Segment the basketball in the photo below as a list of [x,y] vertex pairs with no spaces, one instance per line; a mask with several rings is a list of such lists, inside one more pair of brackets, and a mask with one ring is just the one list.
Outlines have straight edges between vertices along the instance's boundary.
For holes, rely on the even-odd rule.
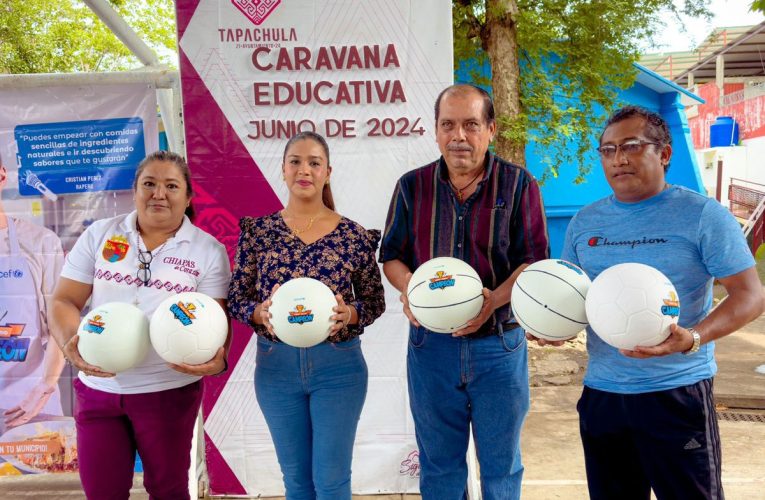
[[530,264],[518,276],[511,291],[511,307],[515,318],[524,330],[538,338],[554,341],[564,340],[574,337],[588,325],[585,309],[585,300],[591,283],[584,271],[574,264],[558,259],[547,259]]
[[337,305],[337,301],[332,291],[326,285],[319,281],[311,278],[302,277],[290,280],[279,287],[273,295],[272,304],[269,310],[272,316],[270,320],[275,334],[283,342],[294,347],[311,347],[322,342],[328,337],[330,329],[334,322],[330,317],[336,313],[331,309]]
[[411,277],[407,290],[407,296],[412,314],[423,327],[438,333],[451,333],[463,327],[470,320],[477,316],[483,304],[482,282],[476,271],[464,261],[450,257],[438,257],[421,264]]
[[586,298],[586,311],[592,330],[606,343],[616,348],[631,350],[638,346],[654,346],[664,341],[670,335],[670,324],[677,323],[680,310],[680,304],[675,287],[665,275],[653,267],[637,263],[624,263],[607,268],[593,282]]
[[161,358],[171,363],[201,364],[211,360],[224,344],[228,333],[228,322],[226,314],[217,301],[207,295],[196,292],[185,292],[167,298],[158,306],[150,320],[150,338],[152,346]]
[[82,320],[78,329],[79,340],[78,347],[81,356],[88,363],[99,367],[106,372],[117,373],[130,369],[140,363],[146,355],[150,346],[149,335],[149,324],[147,318],[141,310],[130,304],[118,302],[109,302],[101,305],[91,310]]

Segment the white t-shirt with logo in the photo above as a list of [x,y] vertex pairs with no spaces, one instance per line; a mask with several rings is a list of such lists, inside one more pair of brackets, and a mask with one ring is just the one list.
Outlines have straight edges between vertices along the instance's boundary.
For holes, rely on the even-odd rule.
[[[135,304],[150,318],[159,304],[168,297],[182,292],[196,291],[217,299],[226,299],[230,277],[229,260],[224,246],[213,237],[195,226],[186,218],[174,237],[152,251],[151,278],[148,287],[137,279],[139,234],[136,229],[137,211],[127,214],[94,222],[80,237],[67,257],[61,277],[92,285],[91,308],[110,302],[123,302]],[[79,378],[87,386],[110,393],[131,394],[154,392],[181,387],[194,382],[201,377],[187,375],[174,370],[151,348],[142,363],[111,378],[92,377],[80,373]],[[146,250],[145,244],[140,240],[140,249]]]

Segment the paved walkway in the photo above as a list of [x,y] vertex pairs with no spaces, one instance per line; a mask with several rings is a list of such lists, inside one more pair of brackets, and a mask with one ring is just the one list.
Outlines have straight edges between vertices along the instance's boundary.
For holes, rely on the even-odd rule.
[[[532,405],[523,434],[523,455],[526,468],[522,494],[524,500],[563,499],[567,500],[586,499],[587,493],[582,452],[578,434],[578,421],[575,406],[581,390],[581,377],[585,360],[581,345],[573,344],[566,349],[536,348],[531,350]],[[715,392],[721,417],[720,429],[723,446],[723,481],[728,499],[765,499],[765,375],[756,373],[754,368],[765,363],[765,316],[736,333],[721,340],[717,346],[718,374],[715,384]],[[0,499],[84,499],[76,473],[43,476],[0,477]],[[394,500],[420,498],[415,495],[360,496],[355,499]],[[132,499],[148,499],[137,479]]]

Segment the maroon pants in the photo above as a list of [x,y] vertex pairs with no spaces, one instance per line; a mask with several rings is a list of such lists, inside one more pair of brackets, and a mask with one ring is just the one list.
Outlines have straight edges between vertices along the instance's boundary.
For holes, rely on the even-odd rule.
[[76,378],[74,384],[76,399],[74,413],[76,424],[80,478],[88,500],[127,499],[132,485],[135,454],[138,450],[144,469],[144,485],[152,500],[189,500],[188,479],[192,435],[202,396],[201,381],[180,388],[141,394],[113,394],[90,388]]

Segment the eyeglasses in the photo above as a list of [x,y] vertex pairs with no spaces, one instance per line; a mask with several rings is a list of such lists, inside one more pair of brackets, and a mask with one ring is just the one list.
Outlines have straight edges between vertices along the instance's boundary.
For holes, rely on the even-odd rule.
[[153,256],[151,252],[147,250],[146,251],[138,249],[138,259],[140,263],[137,273],[137,279],[143,282],[144,286],[148,286],[149,282],[151,278],[151,273],[150,264],[153,260]]
[[597,150],[603,158],[610,159],[614,157],[619,149],[624,155],[634,155],[640,153],[645,145],[661,145],[658,143],[649,141],[637,140],[630,140],[618,145],[609,144],[598,147]]

